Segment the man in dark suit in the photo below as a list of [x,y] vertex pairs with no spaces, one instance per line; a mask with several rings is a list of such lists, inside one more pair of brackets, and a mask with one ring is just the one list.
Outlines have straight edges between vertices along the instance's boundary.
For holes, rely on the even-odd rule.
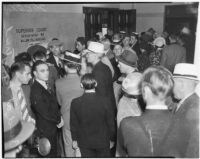
[[96,88],[96,92],[100,94],[102,96],[107,98],[110,104],[110,110],[115,113],[116,113],[116,106],[113,89],[112,78],[111,72],[108,66],[107,66],[101,62],[101,57],[103,56],[104,52],[104,45],[96,42],[90,42],[89,46],[88,47],[87,61],[93,65],[93,68],[92,73],[97,81],[98,83],[97,87]]
[[70,126],[72,134],[73,146],[76,149],[80,147],[81,157],[110,157],[110,152],[109,147],[115,139],[115,123],[113,115],[108,108],[106,100],[101,96],[95,92],[95,87],[98,85],[92,74],[85,74],[81,80],[81,87],[85,90],[84,94],[80,97],[73,99],[71,103],[70,118]]
[[117,67],[117,63],[115,58],[115,54],[113,52],[110,47],[111,43],[109,39],[104,39],[103,38],[102,43],[104,46],[104,52],[106,57],[107,55],[108,59],[109,59],[114,71],[113,80],[114,81],[116,81],[119,77],[119,68]]
[[36,61],[33,66],[33,72],[35,79],[33,84],[31,88],[31,93],[30,97],[31,101],[31,105],[36,117],[36,122],[37,132],[39,137],[46,137],[50,142],[51,146],[51,150],[47,157],[57,157],[57,127],[59,128],[63,126],[63,122],[59,109],[55,95],[49,89],[47,83],[46,85],[46,81],[48,81],[49,73],[48,66],[45,62],[41,61]]
[[174,94],[175,98],[180,100],[180,101],[174,111],[174,125],[171,132],[169,136],[169,140],[165,145],[170,148],[168,148],[168,153],[173,155],[174,157],[195,158],[199,158],[199,100],[200,102],[199,96],[195,93],[195,89],[197,85],[199,82],[198,76],[198,72],[196,67],[194,64],[184,63],[180,63],[175,66],[174,72],[173,74],[175,83],[174,90]]
[[101,96],[105,97],[105,99],[107,99],[108,104],[108,108],[110,112],[114,114],[114,117],[116,117],[116,112],[117,112],[116,108],[116,104],[114,94],[113,88],[112,77],[111,72],[108,66],[107,66],[101,62],[101,57],[103,56],[104,52],[104,48],[103,44],[96,42],[90,42],[89,46],[88,47],[87,61],[93,65],[93,68],[92,73],[94,76],[98,84],[96,88],[96,92]]
[[168,96],[172,93],[173,85],[173,79],[171,74],[168,70],[163,67],[151,67],[146,69],[143,75],[141,83],[142,90],[142,94],[147,106],[145,112],[141,116],[135,117],[130,117],[124,118],[121,122],[119,130],[119,144],[124,150],[125,155],[122,157],[126,157],[126,152],[129,157],[153,157],[165,156],[165,154],[162,150],[164,144],[163,143],[170,129],[172,121],[172,115],[169,110],[165,102]]
[[53,40],[49,42],[48,47],[50,51],[49,58],[48,57],[47,62],[53,64],[57,70],[58,73],[60,77],[63,77],[64,76],[63,71],[64,67],[63,69],[63,64],[61,60],[60,59],[62,49],[61,51],[61,49],[62,43],[57,39],[53,39]]

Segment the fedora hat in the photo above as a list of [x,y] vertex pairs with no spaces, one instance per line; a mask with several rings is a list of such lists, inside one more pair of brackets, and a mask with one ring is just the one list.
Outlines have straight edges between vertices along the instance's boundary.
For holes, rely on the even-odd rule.
[[121,40],[120,35],[121,34],[117,33],[115,34],[114,34],[111,41],[111,45],[115,45],[123,43],[122,42],[122,38]]
[[34,130],[35,126],[33,123],[22,121],[21,122],[20,117],[19,115],[14,108],[14,105],[12,101],[7,101],[9,102],[3,102],[3,120],[4,138],[4,150],[7,151],[12,149],[15,148],[20,145],[29,138],[32,134]]
[[142,78],[142,74],[138,72],[135,72],[128,74],[126,78],[123,80],[122,85],[122,90],[128,94],[131,95],[139,95],[141,94],[140,83]]
[[93,42],[92,40],[89,44],[87,51],[88,52],[90,52],[98,54],[104,54],[104,45],[98,42]]
[[173,77],[176,78],[183,78],[195,80],[199,81],[198,72],[196,65],[188,63],[178,63],[180,64],[176,64],[174,70]]
[[64,44],[58,39],[54,39],[52,40],[48,43],[48,47],[55,46],[59,46]]
[[63,59],[62,57],[61,59],[69,62],[70,63],[78,64],[81,65],[81,59],[80,55],[79,55],[66,51]]
[[164,38],[162,37],[158,37],[153,41],[153,45],[159,47],[163,47],[161,46],[166,45],[166,42]]
[[138,58],[135,52],[134,54],[132,51],[128,50],[124,50],[122,54],[121,55],[116,57],[119,61],[129,66],[133,67],[137,67],[137,62]]

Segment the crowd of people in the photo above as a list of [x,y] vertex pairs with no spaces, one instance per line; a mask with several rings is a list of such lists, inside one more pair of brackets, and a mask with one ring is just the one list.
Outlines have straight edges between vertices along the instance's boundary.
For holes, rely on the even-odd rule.
[[108,30],[108,34],[104,35],[100,32],[90,39],[81,36],[76,39],[74,51],[64,49],[63,44],[58,38],[51,39],[46,48],[38,44],[30,47],[24,52],[17,54],[11,67],[6,66],[2,58],[2,88],[3,130],[3,147],[5,157],[194,157],[199,158],[199,77],[196,66],[188,61],[193,46],[188,45],[190,34],[185,28],[181,31],[168,33],[166,31],[159,35],[151,28],[139,34],[135,32],[129,34],[124,32],[114,33]]

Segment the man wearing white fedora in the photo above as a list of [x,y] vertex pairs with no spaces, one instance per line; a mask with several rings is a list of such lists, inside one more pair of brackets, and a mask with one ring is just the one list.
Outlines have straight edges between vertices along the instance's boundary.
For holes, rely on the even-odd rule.
[[[109,108],[108,108],[111,113],[113,113],[114,118],[116,115],[117,109],[116,111],[116,106],[114,94],[113,87],[112,79],[112,75],[110,70],[108,66],[103,63],[102,64],[101,57],[103,56],[104,52],[104,45],[100,43],[96,42],[90,42],[88,48],[88,52],[86,58],[87,58],[87,62],[92,64],[93,66],[92,74],[93,74],[98,84],[96,88],[96,92],[100,95],[106,98],[108,103]],[[114,120],[116,119],[112,119],[110,120]]]
[[198,158],[199,156],[199,97],[196,93],[195,91],[196,87],[199,82],[197,67],[193,64],[185,63],[180,63],[175,66],[174,72],[173,74],[175,83],[174,90],[173,90],[175,98],[179,99],[180,101],[174,111],[174,127],[172,127],[172,130],[169,136],[169,140],[166,145],[166,146],[170,147],[169,151],[169,155],[176,157],[185,157],[194,158],[192,157]]

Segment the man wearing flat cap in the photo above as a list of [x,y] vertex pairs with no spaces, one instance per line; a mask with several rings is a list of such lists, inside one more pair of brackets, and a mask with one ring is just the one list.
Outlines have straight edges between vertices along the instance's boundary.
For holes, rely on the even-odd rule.
[[[113,89],[112,76],[111,72],[108,66],[103,63],[102,64],[101,57],[103,56],[104,52],[104,45],[100,43],[96,42],[90,42],[88,48],[88,52],[86,57],[89,64],[90,62],[93,66],[93,68],[92,73],[97,81],[98,85],[97,84],[96,91],[97,93],[105,98],[107,102],[109,107],[108,108],[109,110],[113,115],[114,118],[116,115],[116,106]],[[113,118],[111,118],[111,120],[116,120]]]
[[60,77],[61,77],[65,76],[63,74],[63,64],[61,60],[60,61],[61,50],[62,52],[61,48],[62,44],[60,41],[60,40],[54,38],[54,39],[49,42],[48,47],[50,50],[49,59],[48,57],[47,62],[53,64],[57,70],[58,73]]
[[196,93],[195,91],[196,87],[199,82],[199,80],[197,68],[194,64],[184,63],[180,63],[176,65],[173,73],[175,85],[173,90],[175,98],[179,99],[180,101],[174,111],[174,124],[169,135],[168,139],[169,139],[165,145],[168,147],[168,155],[175,157],[199,158],[199,97]]

